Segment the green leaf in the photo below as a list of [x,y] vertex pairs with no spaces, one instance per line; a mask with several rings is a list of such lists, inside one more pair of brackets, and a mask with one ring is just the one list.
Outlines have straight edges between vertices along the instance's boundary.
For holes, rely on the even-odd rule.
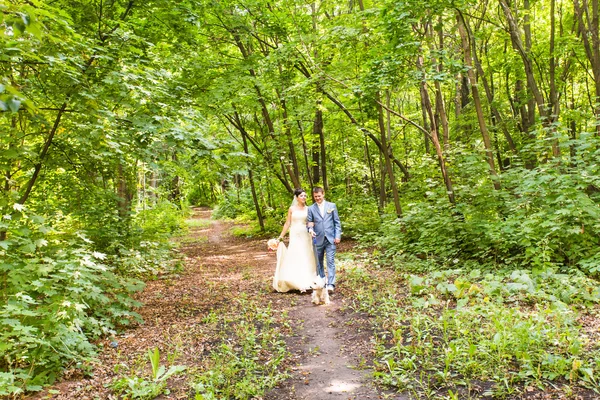
[[19,110],[21,103],[21,101],[15,97],[11,97],[13,98],[9,98],[5,103],[9,110],[13,112],[17,112]]

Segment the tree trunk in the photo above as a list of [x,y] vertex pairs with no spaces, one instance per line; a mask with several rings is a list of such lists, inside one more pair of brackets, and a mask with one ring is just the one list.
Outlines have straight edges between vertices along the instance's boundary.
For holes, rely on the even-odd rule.
[[309,159],[308,153],[308,149],[301,121],[298,120],[297,122],[302,142],[302,145],[305,165],[306,167],[306,171],[309,182],[309,184],[311,188],[314,186]]
[[473,60],[478,72],[478,76],[484,87],[492,115],[496,120],[496,125],[500,127],[511,151],[516,154],[518,151],[511,135],[498,109],[494,104],[494,93],[488,82],[482,66],[477,55],[474,36],[469,24],[468,20],[464,20],[466,31],[471,44]]
[[[426,154],[430,154],[430,139],[428,133],[426,133],[431,131],[430,130],[428,118],[426,109],[425,105],[423,101],[423,97],[421,95],[421,110],[423,122],[423,127],[428,132],[424,132],[423,133],[424,144],[425,148],[425,152]],[[457,103],[457,107],[459,106]]]
[[378,120],[380,131],[380,138],[382,146],[385,150],[382,154],[387,174],[389,178],[391,188],[397,217],[400,218],[402,217],[402,212],[399,197],[397,185],[395,177],[391,160],[390,160],[388,148],[389,148],[386,127],[385,128],[383,109],[379,103],[380,97],[378,92],[377,97]]
[[462,15],[459,11],[457,14],[458,28],[462,43],[464,58],[468,76],[471,83],[471,90],[478,121],[484,144],[486,153],[486,157],[490,170],[490,174],[494,187],[496,190],[500,189],[500,182],[499,182],[495,166],[493,150],[486,123],[484,117],[478,90],[478,85],[472,63],[471,48],[465,26],[465,22]]
[[387,202],[387,192],[385,183],[386,181],[386,173],[387,175],[386,165],[383,159],[382,153],[380,151],[379,156],[379,208],[382,213],[384,209]]
[[[371,188],[373,196],[377,201],[379,205],[379,197],[377,193],[377,186],[375,178],[375,174],[374,167],[372,162],[368,144],[368,140],[366,136],[365,137],[365,145],[364,143],[365,151],[365,156],[367,163],[369,167],[369,171],[371,184]],[[381,208],[378,210],[382,211]]]
[[[458,74],[456,77],[455,90],[454,102],[455,108],[455,119],[459,118],[462,112],[461,91],[461,84],[462,74]],[[424,106],[423,109],[424,111]]]
[[[175,202],[176,202],[179,207],[181,204],[181,189],[180,184],[181,186],[180,177],[176,174],[171,181],[170,199]],[[172,154],[172,161],[176,164],[178,163],[178,159],[177,154],[176,152]]]
[[[425,79],[423,78],[420,84],[420,93],[422,102],[428,114],[431,128],[430,135],[435,148],[442,176],[445,184],[446,190],[449,200],[452,205],[455,205],[455,199],[452,182],[448,173],[445,161],[439,140],[437,128],[435,121],[434,113],[428,92]],[[417,66],[421,71],[423,68],[423,58],[420,54],[417,59]]]
[[550,90],[548,110],[548,135],[552,137],[552,153],[554,157],[560,156],[560,151],[556,128],[554,122],[558,119],[559,111],[560,111],[555,79],[556,79],[555,39],[555,0],[550,0],[551,4],[550,10],[551,24],[550,29],[551,27],[549,50],[550,54],[549,69]]
[[[261,209],[256,192],[252,169],[251,166],[248,170],[248,174],[251,191],[255,208],[261,231],[265,230],[264,224],[264,220]],[[242,135],[244,151],[247,155],[251,154],[249,152],[246,135]]]
[[299,168],[291,130],[289,123],[286,102],[278,91],[278,95],[282,109],[283,122],[284,130],[286,136],[286,140],[288,145],[289,156],[292,164],[292,174],[289,176],[296,187],[300,187],[300,179]]
[[329,190],[329,186],[328,182],[326,162],[326,154],[325,140],[324,133],[322,127],[323,126],[321,123],[321,130],[319,135],[319,139],[321,159],[321,170],[324,190],[327,191]]
[[596,119],[596,136],[600,136],[600,52],[599,7],[598,0],[591,0],[591,19],[590,16],[590,7],[588,0],[584,0],[581,5],[579,0],[574,0],[575,15],[578,21],[578,28],[583,41],[586,54],[591,66],[595,84],[595,93],[594,112]]
[[[320,145],[317,145],[313,142],[313,149],[312,153],[313,171],[314,184],[317,185],[321,181],[320,152]],[[321,100],[317,100],[316,106],[315,117],[313,125],[313,135],[319,139],[319,144],[320,144],[320,139],[323,135],[323,123],[321,105]]]
[[[435,89],[436,110],[439,116],[439,121],[442,127],[444,145],[444,149],[447,150],[450,148],[449,129],[449,124],[440,81],[436,79],[434,82]],[[438,50],[443,54],[444,48],[443,22],[441,16],[439,16],[438,21],[439,28],[438,35],[439,46]],[[443,70],[443,66],[441,60],[434,59],[433,61],[437,73],[441,74]]]
[[[523,26],[525,42],[525,50],[526,54],[531,54],[532,43],[532,39],[530,17],[530,4],[529,0],[523,0],[523,7],[525,11],[523,19],[524,21],[524,26]],[[530,122],[531,126],[533,126],[535,122],[535,115],[536,101],[535,97],[528,97],[526,109],[528,113],[528,119]],[[529,79],[528,81],[528,87],[529,85]]]

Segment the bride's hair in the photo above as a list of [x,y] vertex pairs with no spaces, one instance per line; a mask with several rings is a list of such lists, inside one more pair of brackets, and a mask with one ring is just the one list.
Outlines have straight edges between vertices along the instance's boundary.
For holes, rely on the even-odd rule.
[[296,188],[294,191],[294,196],[296,197],[303,193],[306,193],[304,189],[300,188]]

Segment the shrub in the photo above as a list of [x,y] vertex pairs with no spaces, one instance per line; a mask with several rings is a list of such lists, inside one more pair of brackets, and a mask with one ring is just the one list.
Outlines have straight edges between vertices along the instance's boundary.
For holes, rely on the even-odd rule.
[[0,309],[0,348],[2,355],[0,359],[0,395],[14,394],[29,390],[40,390],[42,384],[52,382],[64,365],[81,362],[94,355],[94,347],[89,339],[113,332],[118,325],[140,320],[140,316],[130,310],[139,304],[130,298],[131,293],[143,289],[143,283],[134,279],[116,275],[116,269],[104,253],[94,251],[92,242],[82,234],[70,235],[53,230],[41,217],[27,214],[25,209],[19,207],[10,215],[5,215],[0,225],[0,230],[7,231],[7,239],[0,243],[2,287],[2,305]]

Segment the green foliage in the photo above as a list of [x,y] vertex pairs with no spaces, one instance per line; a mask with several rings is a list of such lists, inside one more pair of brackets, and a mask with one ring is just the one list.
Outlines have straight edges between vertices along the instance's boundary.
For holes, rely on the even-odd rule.
[[[408,205],[402,219],[385,222],[381,228],[381,235],[373,239],[391,258],[402,257],[407,254],[431,261],[434,268],[451,266],[458,262],[470,261],[498,268],[543,268],[551,266],[566,268],[576,267],[594,275],[598,270],[600,219],[600,201],[592,188],[598,187],[598,166],[594,163],[582,163],[576,167],[547,164],[534,169],[514,167],[503,174],[501,190],[495,191],[487,181],[479,182],[475,178],[477,169],[484,168],[481,160],[467,153],[458,156],[455,162],[461,166],[462,175],[457,179],[461,194],[455,207],[448,206],[444,193],[434,181],[427,182],[424,188],[426,199]],[[591,151],[590,159],[598,156],[597,151]]]
[[238,306],[238,310],[243,310],[244,314],[241,319],[231,326],[233,330],[233,337],[230,337],[211,353],[210,360],[208,367],[201,375],[197,376],[194,386],[196,400],[213,400],[225,398],[232,399],[244,399],[262,397],[267,391],[286,378],[287,374],[281,370],[283,362],[287,354],[283,337],[276,324],[271,307],[262,307],[241,297]]
[[5,386],[0,388],[2,394],[18,393],[27,390],[40,390],[42,385],[53,381],[64,364],[83,362],[93,355],[95,351],[90,339],[113,332],[117,326],[140,320],[139,315],[130,309],[138,304],[129,295],[144,288],[142,282],[115,274],[117,269],[104,254],[93,250],[91,241],[82,234],[71,236],[52,229],[41,217],[29,214],[25,208],[16,206],[13,213],[5,215],[0,227],[7,232],[7,239],[0,242],[2,261],[0,265],[3,304],[0,310],[0,349],[2,353],[1,367]]
[[[599,373],[600,353],[580,324],[580,318],[587,312],[587,308],[598,304],[600,296],[596,282],[581,275],[559,274],[551,270],[535,271],[515,271],[507,275],[458,270],[438,271],[421,276],[409,275],[399,282],[383,281],[368,274],[362,269],[350,269],[348,275],[349,283],[358,291],[353,307],[370,313],[377,319],[373,322],[380,327],[378,341],[376,378],[382,383],[402,391],[409,390],[417,396],[431,396],[440,391],[466,392],[475,383],[493,383],[484,395],[501,397],[511,393],[516,393],[525,386],[536,386],[542,388],[550,382],[563,382],[599,390],[596,379]],[[399,284],[401,288],[402,297],[397,295]]]
[[256,215],[252,198],[251,192],[249,188],[245,188],[245,189],[231,190],[226,191],[214,210],[213,217],[217,219],[234,219],[242,216],[250,218],[256,218]]
[[335,201],[340,214],[340,219],[342,223],[344,237],[356,237],[363,234],[375,231],[379,228],[381,220],[376,204],[370,199],[359,199],[343,197]]
[[169,237],[183,230],[185,226],[184,220],[185,212],[175,205],[168,201],[163,200],[158,202],[153,206],[137,213],[134,220],[137,224],[142,232],[148,237]]
[[186,370],[185,366],[178,365],[170,366],[167,371],[165,366],[160,364],[160,351],[155,347],[153,351],[149,349],[147,355],[151,365],[151,379],[149,380],[143,378],[136,375],[117,379],[110,385],[113,391],[124,399],[129,399],[150,400],[155,398],[161,394],[167,394],[170,392],[166,389],[167,381],[170,377],[181,373]]

